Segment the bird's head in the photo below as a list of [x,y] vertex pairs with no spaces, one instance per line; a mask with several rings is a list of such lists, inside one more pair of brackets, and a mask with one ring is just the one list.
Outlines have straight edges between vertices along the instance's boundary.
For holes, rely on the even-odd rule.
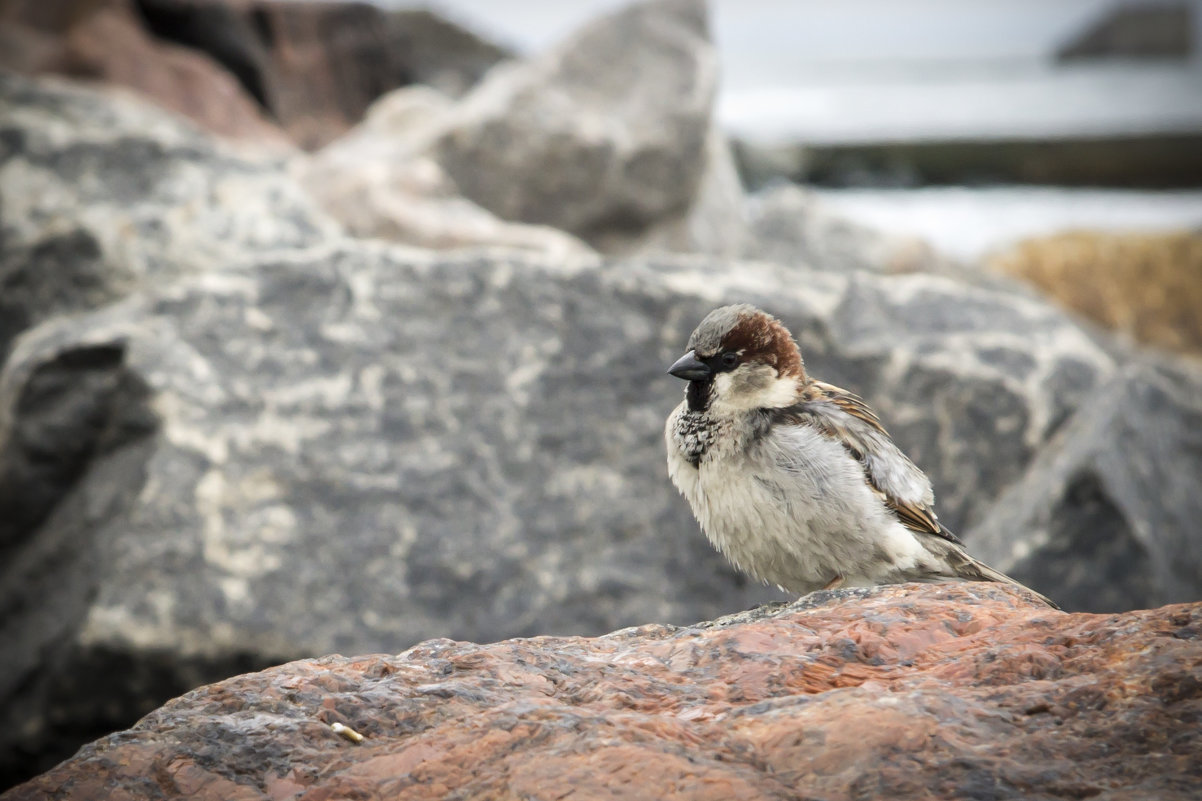
[[691,409],[718,412],[736,412],[762,408],[779,408],[795,403],[806,377],[801,354],[790,332],[774,317],[750,305],[740,304],[718,308],[708,314],[693,332],[688,341],[688,351],[668,369],[669,374],[690,382],[686,395]]

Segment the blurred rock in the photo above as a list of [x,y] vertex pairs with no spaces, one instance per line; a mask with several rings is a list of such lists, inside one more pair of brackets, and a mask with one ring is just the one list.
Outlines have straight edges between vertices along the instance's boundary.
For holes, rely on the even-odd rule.
[[418,86],[395,90],[377,101],[357,127],[310,158],[297,160],[294,166],[299,179],[315,198],[354,235],[388,239],[420,247],[443,249],[467,247],[503,247],[540,252],[556,258],[591,253],[591,248],[569,234],[550,227],[505,221],[458,194],[454,185],[436,161],[423,151],[452,107],[451,99],[432,89]]
[[645,248],[734,254],[741,244],[742,195],[727,145],[710,123],[718,77],[717,55],[708,33],[704,0],[654,0],[632,6],[592,23],[554,49],[530,61],[497,68],[456,107],[430,151],[462,195],[504,219],[556,227],[610,253]]
[[1030,283],[1065,307],[1138,342],[1185,353],[1202,354],[1202,232],[1138,233],[1119,234],[1093,231],[1075,231],[1024,241],[990,259],[990,267],[995,271]]
[[269,107],[267,88],[269,67],[267,49],[259,32],[255,30],[252,6],[248,0],[132,0],[146,28],[157,38],[202,51],[224,67],[264,109]]
[[268,49],[267,105],[293,139],[306,149],[318,149],[357,124],[372,102],[392,89],[415,83],[424,83],[452,96],[462,94],[496,64],[512,54],[425,10],[389,12],[371,4],[355,2],[256,2],[249,13]]
[[1066,607],[1096,611],[1110,611],[1197,599],[1202,593],[1202,496],[1198,492],[1202,469],[1202,371],[1195,366],[1139,363],[1126,366],[1097,390],[1058,437],[1044,449],[1021,481],[1002,495],[969,537],[979,556],[1000,569],[1022,575]]
[[263,252],[309,245],[324,240],[338,230],[283,173],[281,161],[254,159],[229,152],[181,121],[122,93],[87,91],[62,82],[0,75],[0,197],[5,198],[0,213],[0,360],[8,351],[13,338],[24,328],[56,314],[90,308],[115,299],[142,285],[197,270],[236,265]]
[[32,3],[20,5],[0,19],[0,41],[10,38],[27,44],[18,48],[0,48],[0,67],[24,74],[56,73],[74,78],[110,83],[133,89],[219,135],[284,148],[287,140],[282,132],[264,117],[261,109],[232,76],[207,56],[192,50],[164,43],[149,35],[128,0],[53,0],[45,10]]
[[860,270],[882,273],[951,271],[952,267],[927,244],[917,237],[891,236],[841,217],[829,211],[813,193],[793,184],[781,184],[748,197],[748,234],[741,254],[743,258],[769,261],[789,265],[802,265],[826,271],[841,272]]
[[1090,59],[1187,59],[1194,51],[1195,28],[1190,5],[1185,2],[1161,1],[1152,3],[1119,3],[1106,8],[1103,16],[1058,49],[1056,59],[1062,63]]
[[[649,625],[596,638],[540,638],[485,645],[434,639],[396,656],[329,657],[297,662],[197,690],[162,707],[131,729],[87,745],[67,763],[4,796],[5,801],[94,799],[119,786],[122,799],[429,798],[561,798],[566,788],[577,798],[790,799],[1151,798],[1167,801],[1197,797],[1202,706],[1202,603],[1110,616],[1056,614],[1003,586],[912,585],[818,593],[789,606],[765,608],[689,628]],[[336,732],[340,726],[362,735],[357,745]]]
[[387,11],[366,3],[320,2],[303,3],[244,0],[130,0],[12,0],[0,12],[0,66],[29,75],[51,73],[126,86],[187,117],[208,130],[232,138],[276,145],[292,141],[312,150],[332,140],[356,124],[373,101],[391,89],[419,82],[456,96],[463,94],[492,66],[512,54],[425,9]]
[[130,288],[131,276],[119,266],[106,262],[96,239],[87,230],[63,224],[58,230],[51,229],[34,241],[19,242],[0,241],[0,366],[7,356],[10,345],[21,332],[48,317],[96,307],[119,297]]

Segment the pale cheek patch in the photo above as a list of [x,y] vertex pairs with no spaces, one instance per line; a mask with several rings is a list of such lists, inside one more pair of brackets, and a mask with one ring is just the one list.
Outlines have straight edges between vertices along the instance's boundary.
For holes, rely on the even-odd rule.
[[796,378],[777,375],[774,369],[766,365],[744,365],[729,373],[720,373],[715,379],[715,410],[722,409],[740,411],[763,408],[778,408],[791,405],[797,401],[798,383]]

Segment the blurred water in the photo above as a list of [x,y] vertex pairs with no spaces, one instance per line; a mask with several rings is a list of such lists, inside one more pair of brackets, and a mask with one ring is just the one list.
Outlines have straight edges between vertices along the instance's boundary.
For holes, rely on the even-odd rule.
[[1012,64],[973,64],[945,70],[902,68],[891,74],[763,86],[722,94],[717,113],[726,130],[744,139],[770,143],[802,141],[813,145],[932,140],[1037,139],[1161,133],[1194,133],[1202,131],[1202,71],[1187,66],[1159,64],[1104,64],[1061,67],[1023,62]]
[[1139,232],[1190,229],[1202,232],[1202,191],[1139,191],[1018,186],[996,187],[931,187],[915,189],[814,189],[829,207],[848,217],[883,230],[901,234],[921,236],[942,251],[968,261],[1019,239],[1071,229],[1093,229],[1129,232]]

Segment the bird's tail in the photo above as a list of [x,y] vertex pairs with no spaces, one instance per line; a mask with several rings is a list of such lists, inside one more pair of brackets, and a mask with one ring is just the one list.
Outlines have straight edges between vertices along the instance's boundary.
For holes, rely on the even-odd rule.
[[[958,578],[975,581],[989,581],[1009,584],[1027,590],[1053,609],[1060,610],[1059,606],[1049,598],[1027,587],[1015,579],[993,568],[969,555],[958,540],[953,541],[948,538],[938,538],[930,536],[919,538],[925,548],[943,564],[946,571],[942,578]],[[935,581],[940,577],[932,577]]]
[[[1021,588],[1031,593],[1053,609],[1060,610],[1059,606],[1049,598],[1040,593],[1035,591],[1013,578],[966,554],[970,566],[960,575],[965,578],[1005,583]],[[965,575],[966,571],[970,575]]]

